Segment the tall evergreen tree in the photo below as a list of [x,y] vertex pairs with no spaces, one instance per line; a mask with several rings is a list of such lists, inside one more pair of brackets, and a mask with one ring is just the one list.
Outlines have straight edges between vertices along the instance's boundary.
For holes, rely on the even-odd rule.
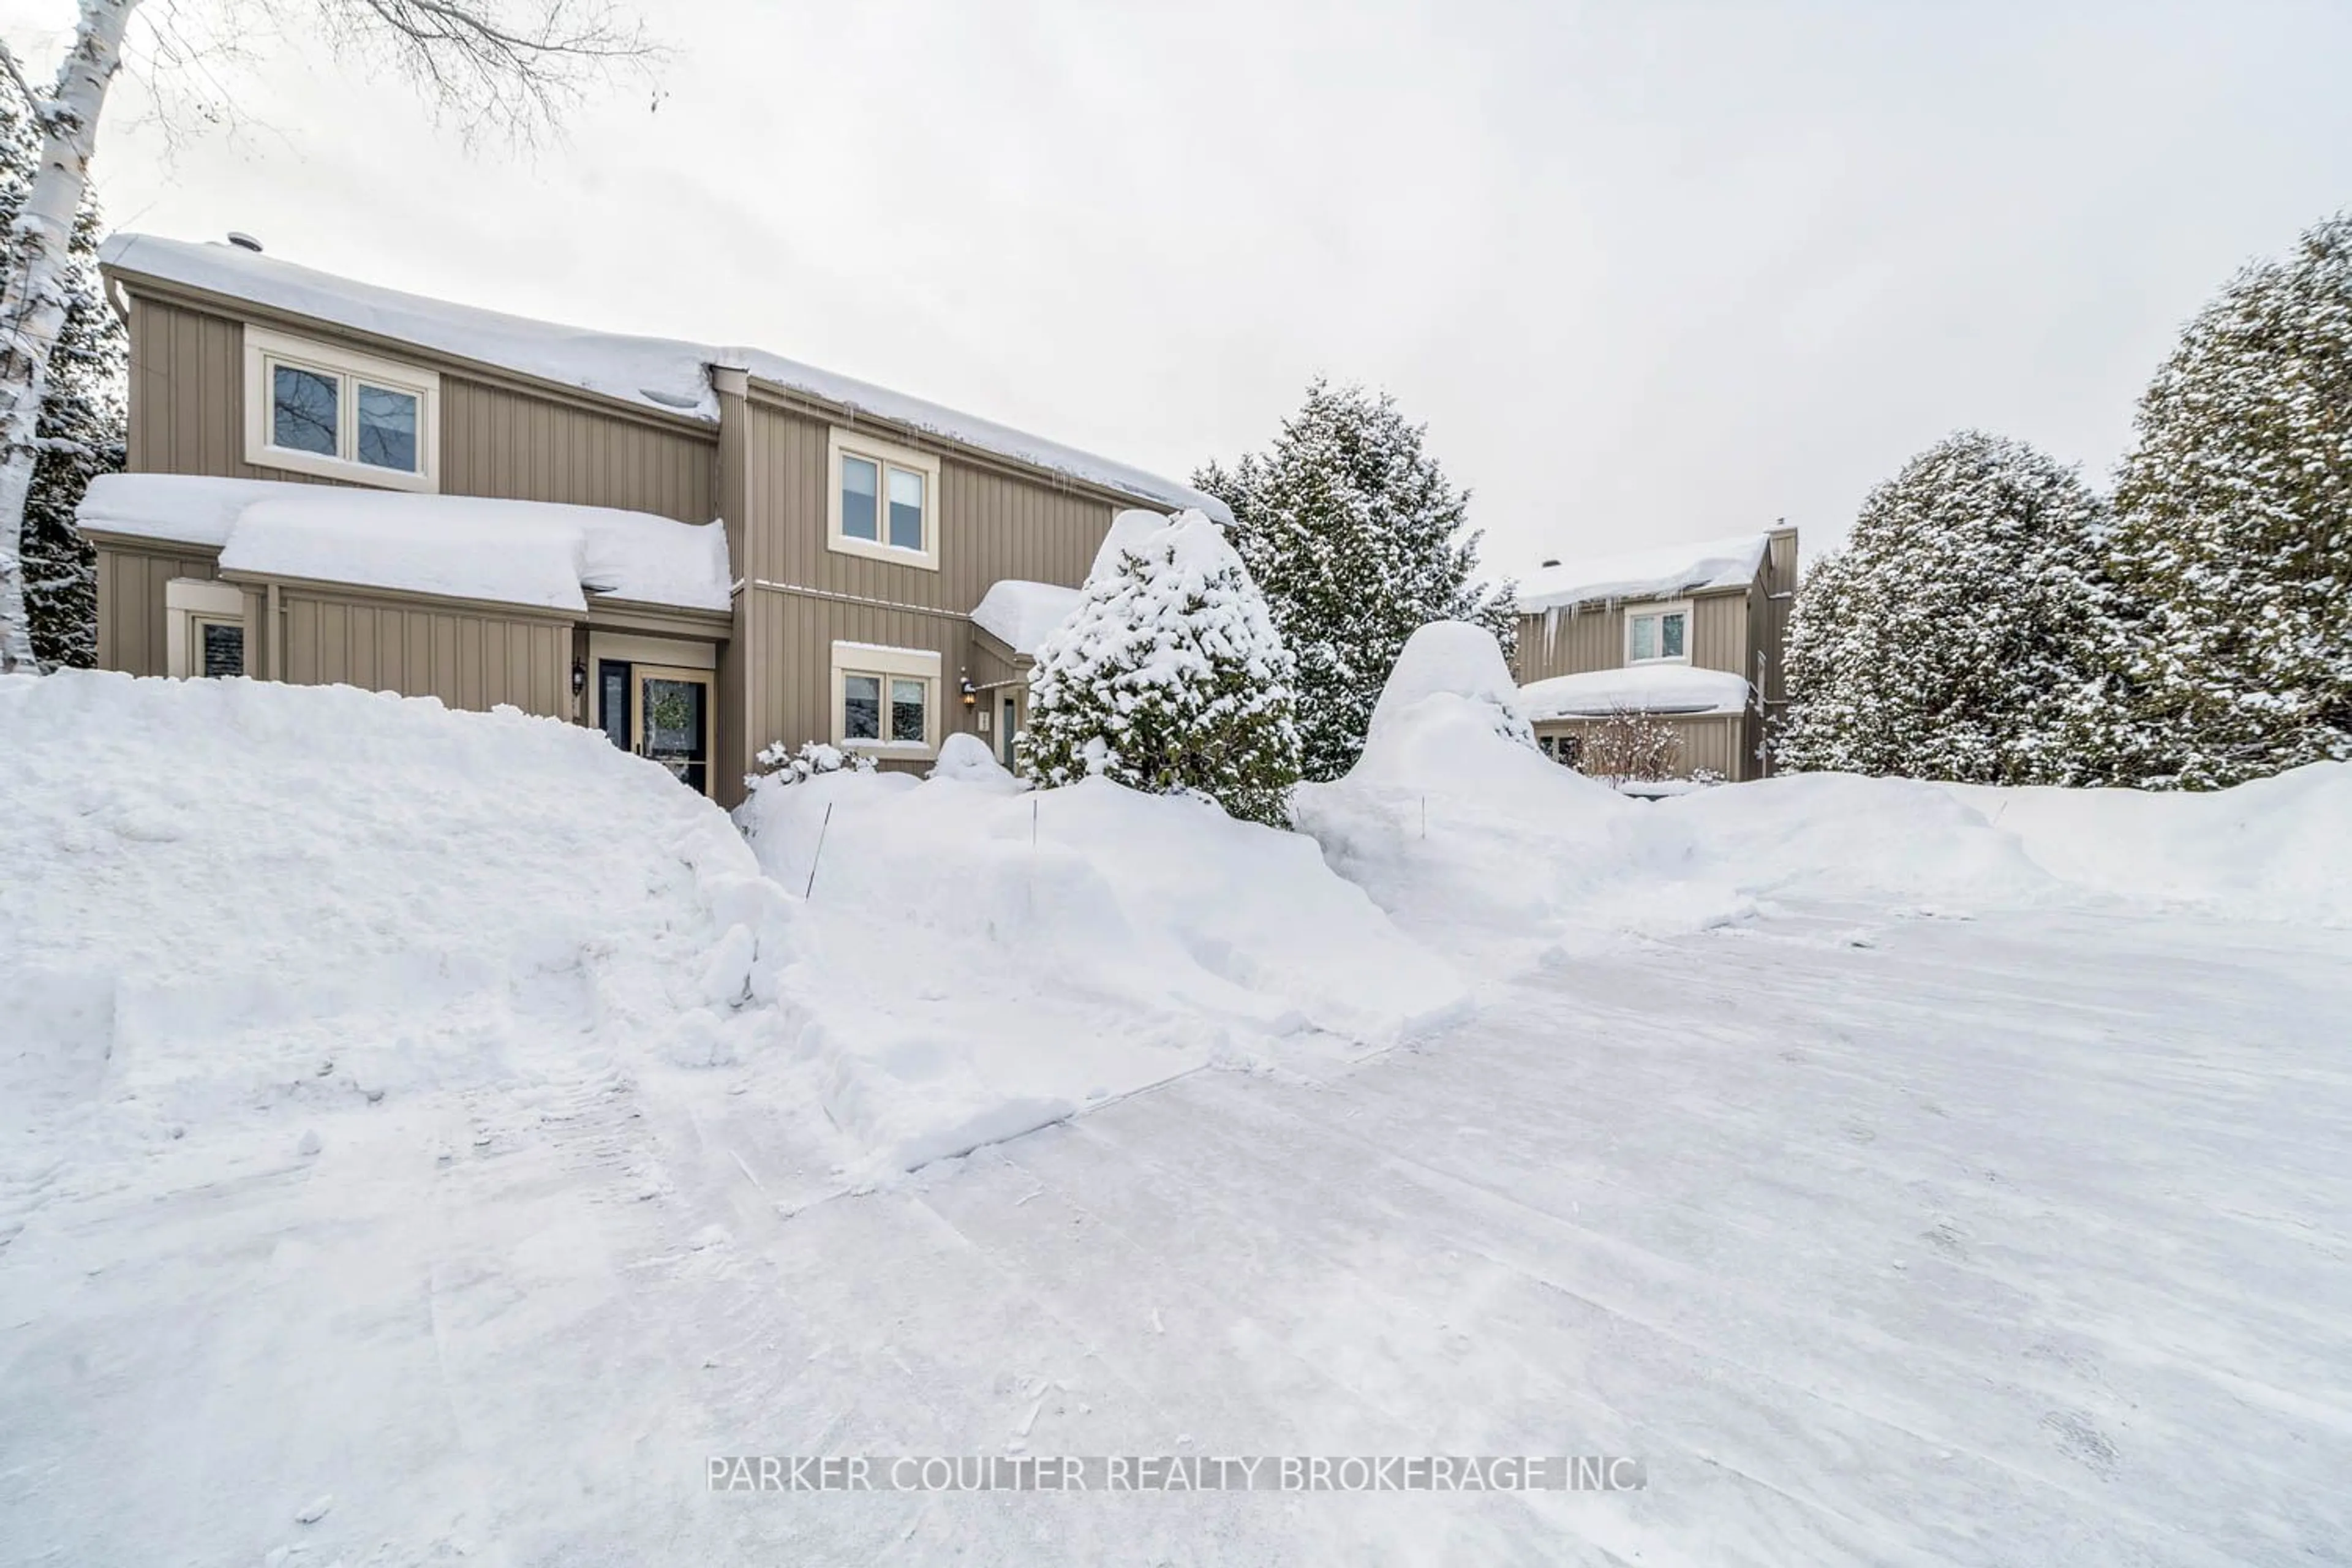
[[2292,257],[2243,269],[2195,320],[2142,399],[2137,441],[2118,477],[2117,523],[2108,563],[2133,641],[2126,665],[2132,711],[2119,762],[2125,777],[2158,786],[2219,787],[2316,760],[2352,759],[2352,213],[2305,232]]
[[1372,707],[1407,638],[1423,625],[1453,618],[1486,626],[1504,642],[1507,658],[1516,628],[1507,584],[1492,590],[1474,582],[1480,535],[1465,526],[1469,494],[1452,486],[1423,446],[1425,427],[1407,423],[1391,397],[1316,380],[1265,455],[1245,454],[1231,469],[1212,463],[1194,476],[1195,486],[1226,502],[1235,515],[1232,541],[1262,590],[1297,665],[1297,689],[1306,777],[1328,781],[1347,773],[1361,751]]
[[[127,342],[121,321],[105,301],[96,259],[100,221],[91,201],[79,215],[59,282],[67,298],[62,327],[52,348],[37,433],[37,456],[26,500],[22,554],[31,639],[36,658],[43,666],[91,666],[96,655],[96,557],[74,523],[74,510],[92,477],[123,468]],[[41,148],[40,133],[13,90],[0,86],[0,233],[14,224],[24,205]]]
[[1133,542],[1090,575],[1076,610],[1044,641],[1030,677],[1031,719],[1017,749],[1022,771],[1039,784],[1058,785],[1097,774],[1149,794],[1192,793],[1214,799],[1234,817],[1286,826],[1291,790],[1300,777],[1291,662],[1263,597],[1219,527],[1194,510]]
[[2105,672],[2113,642],[2095,568],[2105,513],[2074,472],[2025,445],[1978,432],[1959,432],[1922,453],[1867,498],[1844,549],[1816,564],[1801,585],[1790,622],[1787,676],[1791,706],[1774,747],[1783,767],[2007,784],[2082,783],[2107,700]]

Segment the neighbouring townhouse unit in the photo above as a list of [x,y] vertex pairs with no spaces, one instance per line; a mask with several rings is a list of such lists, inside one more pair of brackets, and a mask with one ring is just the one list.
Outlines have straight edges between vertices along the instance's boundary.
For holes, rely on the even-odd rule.
[[1797,530],[1780,527],[1748,535],[1579,563],[1547,562],[1519,584],[1517,674],[1541,745],[1561,761],[1574,765],[1595,730],[1620,713],[1646,714],[1674,732],[1673,775],[1748,780],[1769,771],[1764,740],[1785,705],[1784,655],[1788,617],[1798,581]]
[[123,234],[104,246],[102,268],[131,338],[129,471],[94,483],[79,516],[99,555],[99,663],[137,674],[357,684],[479,710],[504,704],[590,726],[729,804],[764,746],[821,741],[895,766],[926,765],[950,732],[973,732],[1003,756],[1025,715],[1025,672],[1041,639],[1067,609],[1120,511],[1195,509],[1231,521],[1216,500],[1120,464],[765,353],[583,331],[395,292],[287,264],[244,239],[210,245]]

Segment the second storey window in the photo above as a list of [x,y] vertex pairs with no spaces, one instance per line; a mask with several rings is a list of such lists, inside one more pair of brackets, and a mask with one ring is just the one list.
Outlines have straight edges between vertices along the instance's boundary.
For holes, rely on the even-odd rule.
[[1672,661],[1687,662],[1690,609],[1687,603],[1650,608],[1628,607],[1625,613],[1626,639],[1625,662],[1629,664]]
[[385,488],[436,490],[438,374],[249,326],[245,333],[247,463]]
[[828,441],[832,488],[827,545],[837,552],[932,570],[937,570],[939,467],[936,458],[919,452],[866,439],[861,434],[835,429]]

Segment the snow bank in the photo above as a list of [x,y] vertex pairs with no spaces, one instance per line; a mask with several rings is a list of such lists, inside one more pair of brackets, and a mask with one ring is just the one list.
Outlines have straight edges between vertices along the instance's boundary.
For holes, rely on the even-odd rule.
[[239,1120],[290,1099],[312,1107],[356,1106],[428,1087],[510,1081],[551,1059],[712,1062],[753,1049],[773,1010],[738,1006],[789,960],[791,903],[766,880],[722,813],[593,731],[514,712],[452,713],[432,700],[232,680],[175,682],[70,671],[0,689],[0,864],[9,868],[9,917],[0,923],[0,984],[24,1049],[13,1091],[0,1079],[0,1121],[70,1090],[134,1105],[137,1135]]
[[1523,615],[1597,601],[1670,597],[1685,593],[1743,586],[1753,580],[1769,547],[1769,534],[1757,533],[1699,542],[1672,545],[1538,568],[1520,580],[1517,605]]
[[1430,628],[1416,637],[1378,706],[1363,755],[1346,779],[1298,791],[1298,817],[1335,868],[1360,884],[1412,934],[1484,971],[1520,967],[1559,950],[1633,935],[1668,935],[1746,920],[1765,903],[1979,910],[2158,904],[2222,918],[2352,924],[2352,764],[2321,764],[2227,792],[2200,795],[1954,786],[1832,774],[1795,774],[1637,803],[1557,764],[1515,739],[1498,717],[1520,694],[1496,691],[1499,651],[1473,627]]
[[2275,776],[2210,793],[2147,793],[2119,789],[2078,790],[2046,787],[1939,786],[2008,838],[2050,877],[2086,893],[2143,906],[2166,906],[2235,919],[2352,926],[2352,763],[2315,763]]
[[730,603],[730,564],[723,524],[689,525],[646,513],[587,506],[390,492],[279,482],[142,474],[103,476],[93,481],[77,514],[85,528],[220,548],[223,572],[309,579],[575,612],[585,610],[587,593],[676,607],[725,610]]
[[1049,634],[1069,618],[1081,598],[1081,589],[1023,580],[1003,580],[992,584],[971,614],[973,623],[1008,646],[1017,654],[1034,658]]
[[1214,498],[1131,467],[896,392],[758,350],[610,332],[551,323],[422,297],[319,271],[230,245],[118,233],[101,244],[100,261],[109,267],[172,281],[647,407],[715,423],[719,412],[708,369],[714,363],[743,368],[764,381],[968,446],[1179,509],[1194,507],[1226,523],[1230,511]]
[[1466,1010],[1467,994],[1452,969],[1408,942],[1361,891],[1330,872],[1309,838],[1236,821],[1200,801],[1139,795],[1102,780],[1028,795],[1006,791],[1003,775],[960,764],[924,783],[895,774],[828,774],[794,786],[761,786],[738,813],[763,867],[791,889],[812,889],[801,930],[803,958],[784,978],[786,994],[814,1021],[806,1041],[824,1068],[829,1112],[875,1151],[877,1167],[907,1167],[1033,1126],[1207,1063],[1265,1064],[1289,1050],[1349,1052],[1411,1038]]
[[1659,714],[1687,715],[1737,715],[1746,710],[1752,691],[1748,681],[1737,674],[1676,664],[1662,664],[1576,673],[1528,683],[1519,692],[1529,719],[1536,721],[1571,717],[1604,717],[1620,709]]

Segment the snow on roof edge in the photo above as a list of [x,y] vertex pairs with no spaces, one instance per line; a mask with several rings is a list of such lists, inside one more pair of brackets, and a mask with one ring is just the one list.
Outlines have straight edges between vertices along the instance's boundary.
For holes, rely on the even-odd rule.
[[653,411],[716,424],[719,409],[709,370],[714,364],[738,368],[793,392],[1036,468],[1177,509],[1196,508],[1229,526],[1233,514],[1218,499],[1145,470],[904,394],[756,349],[602,331],[572,327],[375,286],[222,243],[186,241],[133,232],[117,232],[100,244],[100,264],[245,300],[621,401]]
[[1696,717],[1740,714],[1748,709],[1754,691],[1748,679],[1735,673],[1677,664],[1659,664],[1576,672],[1531,681],[1519,688],[1519,696],[1532,721],[1607,716],[1620,709],[1664,716]]
[[1685,594],[1743,587],[1753,580],[1769,552],[1771,531],[1663,546],[1540,567],[1519,580],[1515,605],[1521,615],[1603,601],[1674,597]]
[[436,495],[203,476],[112,474],[95,478],[76,510],[79,523],[98,531],[219,551],[223,571],[434,595],[484,603],[574,612],[607,599],[681,610],[725,610],[732,579],[723,523],[688,524],[650,513],[576,504]]

